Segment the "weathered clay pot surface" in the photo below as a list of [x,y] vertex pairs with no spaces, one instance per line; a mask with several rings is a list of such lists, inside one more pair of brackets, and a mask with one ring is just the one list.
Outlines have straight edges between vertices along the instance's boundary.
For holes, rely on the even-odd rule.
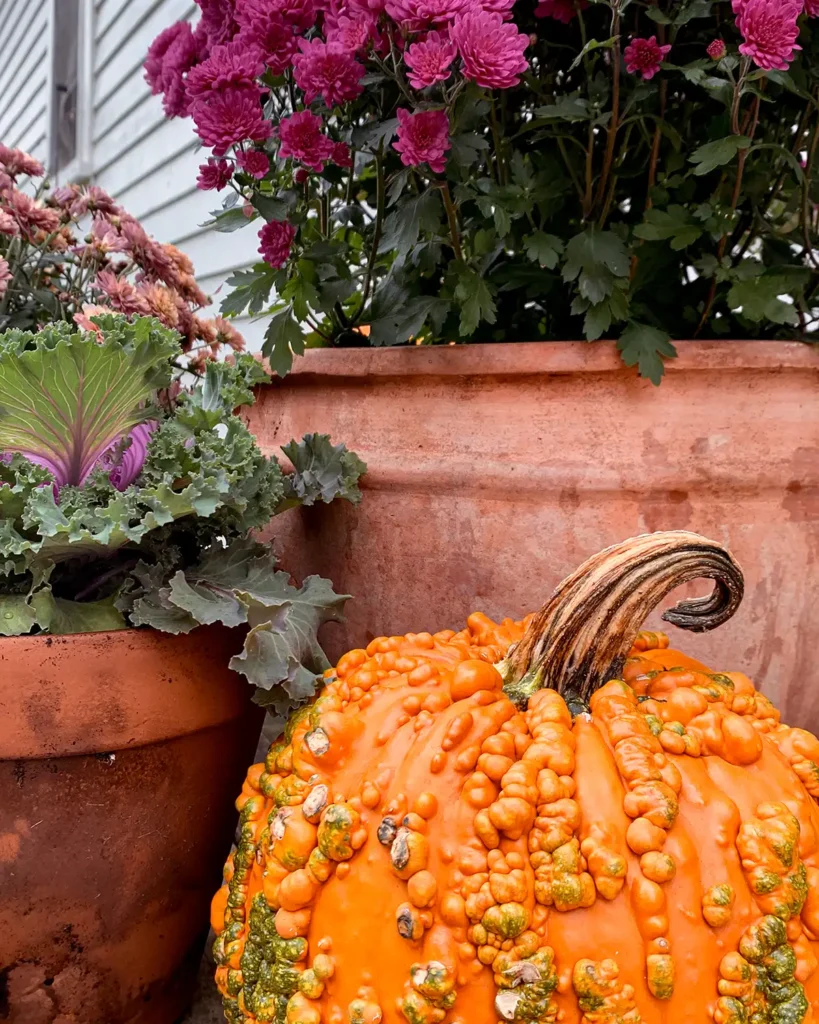
[[58,637],[0,638],[0,1020],[16,1024],[173,1024],[184,1013],[192,990],[207,928],[208,908],[235,826],[234,800],[259,735],[260,717],[249,704],[250,687],[226,667],[242,641],[238,633],[207,627],[182,638],[137,630]]
[[819,630],[819,350],[798,343],[682,342],[659,390],[622,365],[612,344],[554,343],[308,352],[290,376],[262,390],[250,422],[268,452],[308,431],[323,431],[357,451],[370,465],[360,507],[341,502],[278,518],[273,528],[286,564],[296,575],[320,572],[353,597],[345,627],[327,626],[330,653],[363,645],[374,635],[460,626],[470,610],[517,617],[535,608],[565,574],[598,549],[639,532],[685,527],[728,544],[747,573],[745,603],[730,624],[713,634],[685,639],[686,651],[708,663],[746,671],[779,704],[789,722],[819,729],[819,688],[813,685],[815,636]]

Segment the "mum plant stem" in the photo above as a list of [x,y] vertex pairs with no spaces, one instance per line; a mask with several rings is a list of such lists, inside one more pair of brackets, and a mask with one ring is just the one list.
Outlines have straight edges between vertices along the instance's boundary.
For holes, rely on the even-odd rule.
[[[742,70],[735,88],[734,101],[732,105],[732,127],[734,135],[742,135],[739,117],[740,99],[750,64],[747,58],[743,58]],[[749,148],[738,150],[737,161],[737,169],[731,202],[731,211],[735,212],[738,204]],[[713,308],[718,284],[716,272],[711,283],[709,294],[694,336],[699,337]],[[760,95],[755,95],[748,137],[752,141],[758,124],[760,108]],[[725,255],[729,236],[727,230],[720,240],[717,257],[720,264]]]
[[357,315],[352,319],[352,323],[358,323],[368,301],[372,282],[373,272],[378,253],[381,238],[385,205],[385,183],[383,165],[383,150],[384,144],[382,139],[379,143],[378,149],[375,155],[376,171],[376,217],[372,242],[362,294],[362,300]]
[[[620,19],[619,0],[615,0],[612,9],[611,33],[614,40],[612,51],[612,108],[611,117],[608,128],[606,147],[602,171],[598,186],[595,206],[600,207],[604,202],[607,192],[610,175],[614,159],[616,140],[619,129],[620,103],[620,72],[621,68],[619,30],[620,26]],[[601,225],[602,227],[603,214],[601,214]]]
[[444,181],[440,186],[441,193],[449,225],[452,248],[455,256],[457,260],[462,261],[463,260],[457,216],[457,212],[452,199],[447,183]]

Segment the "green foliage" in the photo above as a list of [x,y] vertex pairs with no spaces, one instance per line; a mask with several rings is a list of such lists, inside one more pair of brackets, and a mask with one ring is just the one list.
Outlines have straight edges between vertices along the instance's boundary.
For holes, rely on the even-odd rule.
[[[305,346],[619,338],[624,359],[656,383],[674,351],[670,338],[816,338],[819,321],[819,188],[815,171],[819,125],[819,36],[805,14],[798,50],[788,72],[759,70],[737,52],[741,41],[728,0],[660,0],[642,4],[596,0],[565,24],[548,17],[534,18],[534,5],[516,4],[512,20],[533,40],[526,53],[531,68],[516,88],[492,92],[465,80],[457,61],[448,80],[415,94],[400,52],[359,54],[368,74],[362,96],[331,111],[314,104],[326,132],[356,150],[352,170],[329,165],[296,187],[293,160],[281,160],[271,142],[272,170],[260,184],[239,175],[233,184],[266,220],[288,218],[297,230],[292,260],[278,272],[263,264],[235,275],[222,309],[270,317],[264,350],[277,374],[286,373]],[[399,108],[445,109],[451,128],[446,171],[434,174],[426,164],[405,168],[393,147]],[[649,82],[627,71],[623,52],[631,38],[653,36],[672,48],[659,72]],[[274,86],[273,122],[290,111],[290,70]],[[225,230],[241,223],[235,193],[216,219]],[[706,49],[718,37],[726,41],[726,56],[713,62]]]
[[[59,323],[34,336],[14,330],[0,336],[0,635],[18,635],[32,632],[67,633],[146,626],[178,634],[212,622],[251,626],[247,649],[233,666],[266,691],[265,702],[281,710],[308,697],[326,663],[315,635],[321,622],[338,617],[345,599],[334,594],[328,581],[312,578],[300,588],[290,585],[288,574],[277,570],[272,550],[250,536],[283,510],[338,498],[359,502],[358,479],[367,467],[341,444],[333,445],[326,435],[311,434],[285,447],[294,469],[285,475],[277,461],[264,455],[236,410],[253,402],[253,387],[268,379],[256,359],[239,355],[232,364],[211,362],[191,390],[168,389],[178,345],[172,334],[152,319],[97,318],[102,340]],[[114,472],[129,452],[121,438],[145,420],[153,424],[129,480]]]

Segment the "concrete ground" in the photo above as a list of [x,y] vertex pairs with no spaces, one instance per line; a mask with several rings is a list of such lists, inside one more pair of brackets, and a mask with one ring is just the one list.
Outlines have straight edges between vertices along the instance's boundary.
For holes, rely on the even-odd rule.
[[188,1014],[178,1024],[224,1024],[221,999],[215,985],[213,976],[214,970],[213,963],[207,955],[202,959],[193,1006]]

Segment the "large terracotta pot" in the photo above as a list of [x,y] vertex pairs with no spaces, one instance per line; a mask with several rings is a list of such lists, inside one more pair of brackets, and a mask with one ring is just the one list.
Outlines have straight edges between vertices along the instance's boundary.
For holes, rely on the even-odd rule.
[[686,642],[688,651],[708,663],[744,670],[784,709],[788,722],[819,728],[819,688],[814,684],[815,644],[819,626],[819,350],[798,343],[682,342],[659,389],[623,366],[612,344],[564,343],[310,351],[290,376],[261,391],[250,422],[267,451],[307,431],[327,432],[359,453],[369,464],[359,508],[340,502],[281,517],[273,527],[285,565],[297,575],[320,572],[352,596],[345,627],[327,626],[330,653],[365,644],[373,635],[459,626],[474,608],[493,616],[520,615],[539,606],[548,592],[573,567],[604,546],[643,531],[686,528],[729,544],[746,572],[747,597],[730,627]]
[[230,845],[235,821],[233,802],[246,764],[252,758],[261,723],[258,709],[249,704],[250,686],[226,667],[242,636],[222,628],[204,628],[180,637],[138,630],[65,636],[0,638],[0,1020],[16,1024],[174,1024],[188,1004],[207,929],[208,904]]

